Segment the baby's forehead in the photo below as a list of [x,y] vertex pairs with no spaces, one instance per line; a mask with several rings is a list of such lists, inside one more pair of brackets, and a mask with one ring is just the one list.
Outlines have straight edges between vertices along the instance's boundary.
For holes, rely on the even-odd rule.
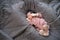
[[32,14],[31,12],[28,12],[27,15],[28,16]]
[[27,15],[29,14],[33,14],[30,12],[28,12]]

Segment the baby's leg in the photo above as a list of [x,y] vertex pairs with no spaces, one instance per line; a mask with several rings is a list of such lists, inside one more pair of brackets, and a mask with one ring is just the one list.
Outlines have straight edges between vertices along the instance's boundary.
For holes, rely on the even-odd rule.
[[47,36],[49,36],[49,25],[44,25],[42,30],[39,31],[40,35]]

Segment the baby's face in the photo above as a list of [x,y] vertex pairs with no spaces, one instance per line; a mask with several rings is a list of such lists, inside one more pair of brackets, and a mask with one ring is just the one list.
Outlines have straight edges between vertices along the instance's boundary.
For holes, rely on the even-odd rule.
[[27,18],[31,19],[32,17],[31,12],[28,12],[27,14]]

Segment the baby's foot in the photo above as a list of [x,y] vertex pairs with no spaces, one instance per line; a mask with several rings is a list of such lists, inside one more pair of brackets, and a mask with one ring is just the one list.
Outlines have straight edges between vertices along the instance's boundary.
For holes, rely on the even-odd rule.
[[49,31],[45,32],[44,31],[44,36],[49,36]]
[[40,35],[45,36],[49,36],[49,31],[40,30],[40,32],[39,30]]

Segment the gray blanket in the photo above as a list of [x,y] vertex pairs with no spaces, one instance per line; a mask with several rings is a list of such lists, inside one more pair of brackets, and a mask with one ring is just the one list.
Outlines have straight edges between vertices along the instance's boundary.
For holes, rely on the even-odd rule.
[[50,23],[54,21],[55,20],[56,20],[56,19],[60,14],[60,1],[58,0],[52,0],[54,1],[50,0],[51,1],[45,0],[0,0],[0,40],[60,40],[60,18],[56,21],[52,24],[50,26],[50,35],[48,37],[44,37],[39,34],[34,27],[29,24],[26,19],[26,13],[31,10],[31,11],[38,12],[42,12],[43,16],[48,23]]

